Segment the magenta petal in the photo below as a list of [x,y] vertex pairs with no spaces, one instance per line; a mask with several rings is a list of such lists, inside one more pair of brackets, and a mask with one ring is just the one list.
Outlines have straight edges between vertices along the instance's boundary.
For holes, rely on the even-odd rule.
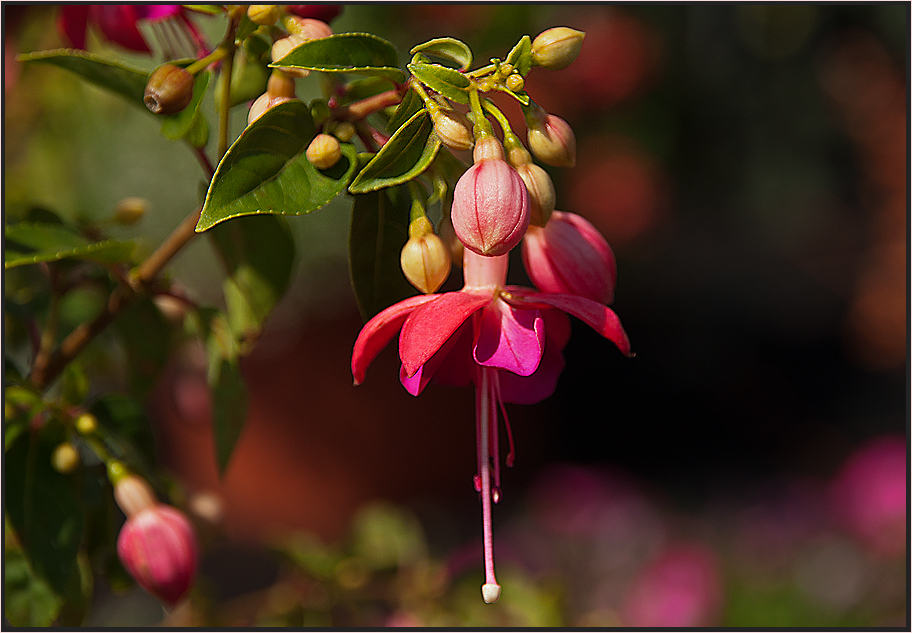
[[632,356],[629,340],[621,324],[618,316],[607,306],[586,298],[568,294],[556,294],[532,292],[518,288],[507,289],[518,299],[535,304],[544,304],[557,308],[582,320],[604,337],[612,341],[628,357]]
[[498,300],[482,311],[473,352],[473,356],[480,365],[504,369],[522,376],[531,375],[537,368],[541,359],[545,342],[545,334],[544,321],[539,310],[535,309],[529,310],[515,308],[502,301]]
[[382,311],[372,318],[362,329],[355,343],[352,355],[352,371],[355,384],[363,382],[368,366],[399,330],[406,318],[418,307],[439,297],[441,295],[418,295],[404,300]]
[[89,14],[89,8],[87,5],[72,4],[61,6],[58,18],[58,27],[64,37],[69,43],[73,47],[84,50],[86,43],[86,32]]
[[399,341],[400,358],[407,376],[413,376],[422,365],[430,359],[470,315],[491,302],[493,298],[491,292],[477,293],[460,291],[439,295],[436,300],[418,308],[407,318],[403,326]]
[[[450,384],[468,385],[471,380],[471,370],[467,371],[462,370],[468,363],[468,338],[471,334],[471,330],[465,322],[462,327],[443,344],[438,351],[411,376],[407,375],[404,366],[400,366],[400,381],[409,393],[414,396],[418,396],[432,379]],[[456,354],[452,352],[460,342],[460,348]]]
[[90,5],[90,14],[93,21],[107,40],[114,42],[127,49],[139,52],[152,53],[136,25],[137,15],[135,5]]
[[534,404],[543,400],[554,393],[560,374],[565,366],[561,350],[549,337],[540,364],[534,373],[529,376],[519,376],[507,371],[501,371],[499,375],[501,399],[505,402],[516,404]]
[[168,4],[160,5],[156,4],[148,5],[136,5],[136,14],[138,19],[157,21],[174,17],[183,13],[184,9],[182,5],[178,4]]

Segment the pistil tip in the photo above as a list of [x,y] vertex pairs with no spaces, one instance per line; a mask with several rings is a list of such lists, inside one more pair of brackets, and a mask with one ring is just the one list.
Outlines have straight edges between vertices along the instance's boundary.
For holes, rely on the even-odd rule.
[[494,603],[498,601],[501,593],[501,586],[495,583],[486,583],[482,585],[482,594],[485,603],[490,604]]

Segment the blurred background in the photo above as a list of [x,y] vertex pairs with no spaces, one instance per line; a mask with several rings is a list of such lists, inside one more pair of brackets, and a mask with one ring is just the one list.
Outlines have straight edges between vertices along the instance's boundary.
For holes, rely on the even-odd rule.
[[[189,343],[174,348],[168,370],[148,404],[161,463],[180,485],[207,544],[196,600],[164,620],[170,624],[222,626],[908,626],[908,337],[908,6],[902,4],[466,5],[346,5],[333,30],[373,32],[395,43],[403,58],[414,44],[445,35],[464,39],[476,53],[476,64],[505,55],[521,36],[565,25],[587,32],[581,56],[563,72],[534,68],[525,84],[534,101],[571,123],[578,140],[577,166],[552,170],[560,209],[584,215],[603,232],[618,258],[617,311],[637,353],[631,360],[576,321],[556,394],[537,406],[507,406],[517,446],[516,467],[504,473],[504,497],[494,514],[496,557],[504,597],[495,607],[482,604],[481,507],[470,482],[475,471],[473,400],[470,390],[433,386],[416,400],[399,386],[395,344],[376,360],[364,385],[352,388],[349,353],[362,323],[349,285],[346,259],[350,200],[343,197],[310,216],[289,218],[299,247],[296,281],[243,370],[251,389],[251,416],[225,477],[219,479],[213,456],[203,350]],[[138,228],[149,251],[199,202],[204,180],[192,152],[161,137],[154,119],[56,68],[16,64],[15,53],[60,47],[53,6],[4,7],[5,213],[8,222],[37,204],[69,217],[106,218],[120,198],[142,195],[153,206]],[[143,626],[162,621],[163,610],[139,589],[121,594],[99,581],[90,626]],[[175,260],[172,274],[200,304],[221,301],[212,255],[202,239]],[[93,41],[89,47],[150,69],[157,63]],[[315,83],[299,79],[299,98],[317,97]],[[95,313],[91,300],[72,309],[73,318]],[[509,281],[528,284],[517,257]],[[199,27],[219,33],[219,20],[199,17]],[[247,113],[237,112],[234,133],[241,131]],[[510,116],[522,130],[518,107]]]

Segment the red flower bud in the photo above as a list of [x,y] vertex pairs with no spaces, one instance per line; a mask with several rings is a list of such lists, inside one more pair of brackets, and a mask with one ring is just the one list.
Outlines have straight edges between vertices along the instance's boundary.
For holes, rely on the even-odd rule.
[[176,604],[190,588],[196,572],[198,553],[195,534],[187,517],[177,509],[164,504],[158,504],[128,518],[121,530],[117,542],[117,553],[124,567],[144,589],[170,605]]
[[173,114],[182,110],[192,101],[194,77],[185,69],[171,64],[166,64],[159,67],[151,73],[144,92],[144,102],[151,112],[164,115]]
[[530,205],[528,193],[521,177],[503,158],[503,148],[494,137],[487,137],[478,141],[474,152],[476,163],[466,171],[456,184],[451,212],[451,219],[456,235],[465,246],[476,253],[486,256],[495,256],[505,254],[520,242],[529,225]]
[[613,301],[617,276],[616,261],[610,246],[594,226],[582,217],[572,213],[554,211],[544,229],[531,225],[522,243],[522,257],[526,271],[536,287],[545,292],[571,294],[588,298],[608,305]]

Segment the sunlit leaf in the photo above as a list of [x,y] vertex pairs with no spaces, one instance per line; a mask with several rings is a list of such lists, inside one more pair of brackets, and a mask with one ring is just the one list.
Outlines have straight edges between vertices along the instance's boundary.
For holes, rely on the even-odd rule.
[[469,102],[469,88],[472,82],[467,76],[456,70],[437,64],[418,63],[408,65],[408,70],[423,84],[450,100],[465,104]]
[[303,215],[322,207],[346,189],[357,167],[355,147],[349,143],[342,143],[342,157],[336,165],[326,170],[319,170],[308,161],[304,153],[315,134],[313,122],[308,107],[300,101],[289,101],[275,106],[247,128],[229,149],[218,166],[206,196],[197,231],[204,231],[225,220],[243,215],[260,214]]
[[471,49],[463,42],[457,39],[449,37],[433,39],[413,47],[409,52],[413,55],[420,52],[456,62],[463,71],[467,70],[472,64],[473,57]]
[[22,222],[9,225],[5,228],[6,245],[4,255],[4,264],[6,269],[22,265],[59,260],[68,258],[85,259],[105,263],[129,261],[135,248],[135,243],[110,240],[99,242],[91,242],[77,233],[61,225],[37,222]]
[[406,187],[395,187],[354,197],[349,241],[350,271],[352,284],[362,317],[366,320],[390,305],[415,293],[414,289],[405,278],[400,268],[400,253],[408,238],[410,201]]
[[433,131],[433,125],[425,110],[420,110],[401,127],[356,177],[349,188],[351,193],[364,193],[404,183],[420,174],[430,165],[438,151],[441,143],[439,138]]
[[397,82],[404,82],[407,75],[398,67],[398,54],[394,46],[384,39],[368,33],[342,33],[323,38],[307,41],[291,50],[286,56],[270,65],[276,67],[291,67],[323,72],[383,75]]
[[511,64],[521,76],[525,76],[529,73],[532,64],[531,45],[531,39],[528,35],[524,35],[514,47],[507,56],[505,62]]

